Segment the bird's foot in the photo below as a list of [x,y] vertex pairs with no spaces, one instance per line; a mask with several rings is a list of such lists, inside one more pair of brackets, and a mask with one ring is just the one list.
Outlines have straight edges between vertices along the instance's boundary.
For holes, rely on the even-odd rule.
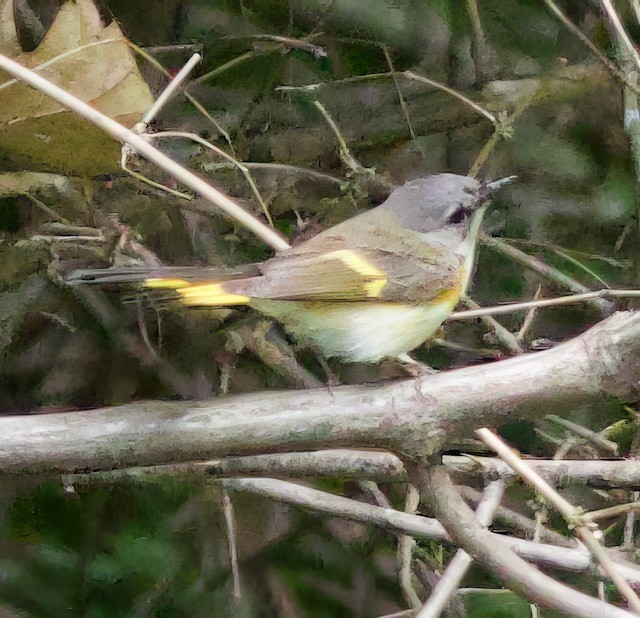
[[397,360],[401,365],[402,370],[411,377],[416,377],[435,374],[439,372],[437,370],[426,364],[412,358],[407,354],[401,354],[396,357]]

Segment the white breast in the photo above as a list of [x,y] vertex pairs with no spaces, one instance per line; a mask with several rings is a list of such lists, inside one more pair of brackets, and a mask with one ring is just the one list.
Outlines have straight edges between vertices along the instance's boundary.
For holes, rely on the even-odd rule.
[[286,330],[300,342],[317,348],[327,357],[337,357],[346,362],[376,362],[386,357],[396,357],[412,350],[429,339],[446,318],[458,300],[454,297],[426,305],[405,305],[397,303],[372,303],[364,302],[342,303],[328,307],[322,303],[299,303],[290,301],[252,300],[251,304],[255,309],[280,321]]

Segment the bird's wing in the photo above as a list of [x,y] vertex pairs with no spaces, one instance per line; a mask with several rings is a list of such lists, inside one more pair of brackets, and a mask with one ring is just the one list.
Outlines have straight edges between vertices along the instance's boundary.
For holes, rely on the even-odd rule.
[[[252,298],[279,300],[296,300],[312,302],[335,301],[400,301],[412,303],[425,302],[449,293],[457,293],[461,276],[461,259],[449,251],[420,244],[413,252],[410,247],[362,248],[339,248],[316,252],[307,247],[300,251],[284,252],[262,264],[262,276],[230,281],[204,281],[176,286],[182,302],[189,305],[211,306],[248,304]],[[339,241],[333,246],[341,246]]]
[[336,226],[290,250],[284,251],[260,265],[250,265],[237,269],[163,267],[155,268],[116,268],[76,272],[69,277],[70,282],[92,282],[105,283],[143,280],[144,287],[164,291],[163,298],[176,296],[182,303],[193,306],[249,305],[251,299],[298,300],[313,302],[332,301],[400,301],[412,303],[425,302],[449,293],[457,293],[461,276],[461,258],[445,246],[425,242],[423,235],[399,227],[393,219],[385,220],[383,216],[370,223],[363,217],[354,234],[353,226]]

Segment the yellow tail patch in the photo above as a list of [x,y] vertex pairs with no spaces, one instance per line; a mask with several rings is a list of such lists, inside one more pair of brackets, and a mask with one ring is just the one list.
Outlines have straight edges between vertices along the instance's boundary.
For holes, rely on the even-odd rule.
[[229,293],[224,290],[221,284],[217,283],[192,283],[183,279],[175,278],[151,278],[144,281],[144,286],[151,289],[159,289],[164,290],[171,289],[176,291],[179,296],[182,303],[189,306],[218,306],[245,305],[250,302],[250,298],[244,295]]
[[186,287],[193,284],[191,284],[187,281],[183,279],[175,278],[150,278],[145,280],[143,285],[148,288],[153,289],[178,289]]
[[244,295],[229,293],[224,290],[221,284],[206,284],[193,284],[186,287],[178,288],[177,291],[180,296],[183,303],[189,306],[220,306],[245,305],[250,302],[250,298]]

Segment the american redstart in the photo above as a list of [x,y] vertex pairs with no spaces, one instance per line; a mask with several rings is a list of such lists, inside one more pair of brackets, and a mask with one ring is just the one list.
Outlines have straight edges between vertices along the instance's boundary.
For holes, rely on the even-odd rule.
[[336,357],[346,362],[376,362],[387,357],[406,358],[406,354],[429,339],[453,310],[465,288],[473,263],[478,232],[489,192],[488,187],[473,179],[453,174],[441,174],[410,181],[396,189],[381,205],[326,230],[312,238],[261,263],[219,276],[206,268],[117,268],[81,271],[71,275],[70,280],[104,282],[142,281],[146,288],[169,290],[185,305],[211,307],[245,305],[274,318],[300,343],[318,350],[326,357]]

